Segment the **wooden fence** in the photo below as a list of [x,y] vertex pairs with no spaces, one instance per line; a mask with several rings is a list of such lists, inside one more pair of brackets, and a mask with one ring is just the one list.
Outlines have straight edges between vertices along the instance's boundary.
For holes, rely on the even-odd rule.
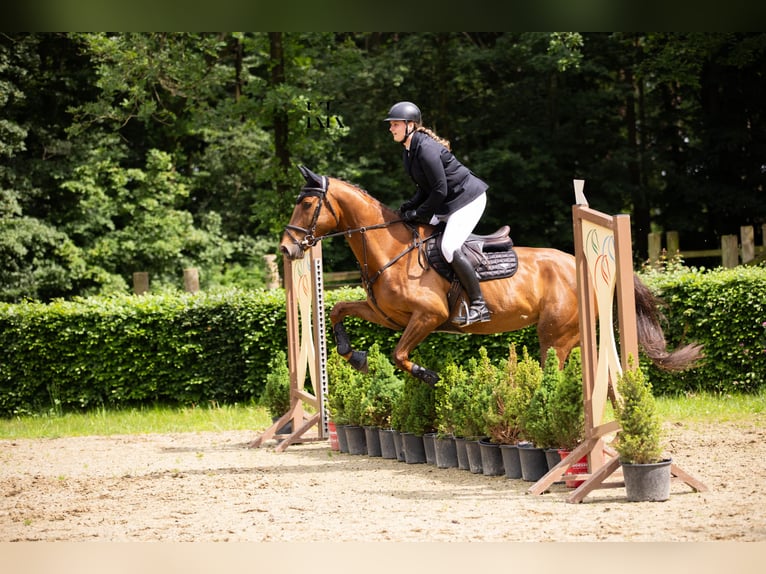
[[[755,231],[753,226],[741,226],[740,231],[740,236],[732,235],[721,236],[720,248],[707,250],[683,250],[680,246],[679,232],[675,231],[669,231],[665,233],[665,253],[669,258],[679,254],[685,262],[691,259],[720,257],[722,267],[729,268],[735,267],[741,264],[757,264],[766,260],[766,224],[762,224],[761,229],[761,245],[755,245]],[[663,233],[649,233],[648,238],[649,263],[656,264],[663,253],[662,241]]]

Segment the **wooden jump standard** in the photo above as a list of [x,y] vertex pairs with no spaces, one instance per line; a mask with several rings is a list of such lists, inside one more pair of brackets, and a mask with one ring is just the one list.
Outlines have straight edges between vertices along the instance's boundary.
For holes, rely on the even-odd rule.
[[[585,436],[583,442],[528,490],[529,494],[542,494],[555,482],[559,481],[570,466],[587,455],[588,474],[566,475],[566,479],[584,481],[566,500],[571,503],[581,502],[594,489],[625,487],[622,480],[606,480],[620,469],[619,455],[605,441],[605,436],[621,431],[617,421],[603,422],[607,397],[611,398],[613,404],[619,399],[614,385],[623,370],[628,368],[628,356],[638,359],[638,345],[633,282],[632,251],[629,216],[625,214],[610,216],[590,209],[583,192],[584,180],[574,180],[576,203],[573,208],[574,239],[577,273],[582,361]],[[706,486],[673,464],[671,468],[671,477],[682,481],[698,492],[707,491]],[[618,354],[613,325],[613,302],[616,289],[618,324],[620,335],[620,353]],[[596,312],[600,326],[598,345],[596,341]]]
[[[321,243],[317,244],[305,252],[303,259],[294,260],[284,257],[284,273],[286,300],[286,311],[291,405],[287,413],[283,415],[256,439],[250,443],[250,447],[260,447],[264,441],[274,438],[281,439],[275,450],[282,453],[290,444],[326,440],[329,434],[326,400],[328,383],[326,366],[327,366]],[[315,396],[304,389],[307,366]],[[292,432],[288,434],[276,434],[287,422],[292,422]],[[305,412],[304,405],[310,405],[315,414],[311,415]],[[317,429],[313,436],[306,435],[315,425]]]

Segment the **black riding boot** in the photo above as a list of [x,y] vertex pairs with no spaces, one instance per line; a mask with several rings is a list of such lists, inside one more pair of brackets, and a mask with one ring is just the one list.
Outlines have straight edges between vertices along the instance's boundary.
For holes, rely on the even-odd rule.
[[467,325],[478,322],[490,321],[490,314],[483,297],[478,278],[471,264],[461,250],[456,250],[453,255],[452,267],[465,290],[470,300],[470,305],[465,309],[465,313],[455,317],[454,322],[461,325]]

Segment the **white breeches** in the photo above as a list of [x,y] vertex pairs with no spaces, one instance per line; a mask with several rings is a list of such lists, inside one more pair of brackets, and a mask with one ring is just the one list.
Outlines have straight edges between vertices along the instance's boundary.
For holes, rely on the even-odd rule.
[[448,263],[452,262],[454,252],[461,247],[478,223],[485,210],[487,201],[486,193],[483,193],[470,203],[451,214],[439,217],[435,216],[431,219],[431,224],[435,224],[441,221],[446,221],[446,226],[443,235],[441,246],[442,255]]

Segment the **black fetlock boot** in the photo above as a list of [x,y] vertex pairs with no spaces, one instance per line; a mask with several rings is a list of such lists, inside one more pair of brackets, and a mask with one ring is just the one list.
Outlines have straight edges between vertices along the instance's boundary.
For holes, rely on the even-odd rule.
[[463,326],[478,322],[485,322],[490,320],[490,314],[483,297],[478,278],[471,264],[460,249],[453,253],[453,259],[451,265],[467,294],[471,304],[465,309],[465,313],[459,315],[454,318],[455,323]]

